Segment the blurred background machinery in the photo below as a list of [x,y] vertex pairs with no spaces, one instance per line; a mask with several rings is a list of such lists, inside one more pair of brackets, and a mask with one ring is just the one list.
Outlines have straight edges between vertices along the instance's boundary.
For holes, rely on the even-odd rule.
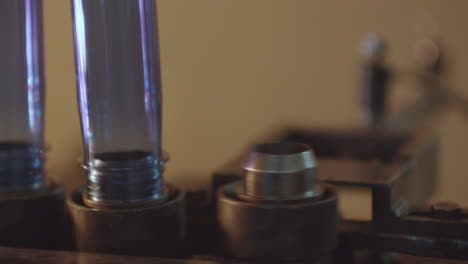
[[[339,1],[315,1],[301,0],[291,3],[278,0],[261,0],[245,2],[201,0],[196,2],[184,1],[163,1],[159,2],[160,41],[164,98],[164,148],[170,150],[171,162],[166,171],[167,179],[178,184],[195,185],[207,185],[212,170],[271,131],[287,124],[304,127],[326,127],[339,128],[356,126],[360,122],[361,96],[358,92],[362,60],[359,43],[367,32],[376,32],[386,41],[386,64],[394,73],[389,89],[388,115],[392,115],[419,98],[418,81],[414,78],[399,78],[424,66],[414,55],[415,47],[425,35],[436,34],[447,61],[444,72],[451,89],[466,96],[468,60],[468,36],[462,31],[467,22],[466,12],[468,3],[463,0],[444,1],[432,0],[379,2],[363,0],[357,3],[343,3]],[[46,130],[46,142],[52,146],[48,158],[50,175],[72,186],[78,186],[81,172],[75,161],[82,153],[75,93],[70,4],[66,1],[44,0],[46,62],[48,84]],[[465,177],[460,176],[468,167],[464,157],[464,149],[468,148],[468,143],[462,140],[468,131],[468,125],[457,112],[450,110],[437,127],[441,134],[441,179],[437,198],[468,202],[464,193]],[[358,203],[347,207],[362,210]]]
[[[468,237],[464,205],[468,200],[464,193],[465,149],[463,137],[468,127],[464,120],[467,112],[468,54],[464,51],[468,38],[461,30],[468,21],[464,12],[468,7],[465,1],[422,1],[382,3],[367,1],[356,3],[295,1],[294,3],[266,0],[242,3],[203,0],[195,2],[161,2],[159,8],[161,60],[165,95],[164,128],[165,148],[170,150],[172,163],[167,168],[167,179],[188,193],[188,245],[175,253],[180,260],[166,260],[181,264],[190,257],[189,261],[219,263],[268,261],[318,263],[405,263],[412,260],[393,253],[450,259],[467,259]],[[82,184],[81,171],[72,160],[81,155],[79,133],[76,109],[71,43],[70,7],[67,2],[60,3],[44,0],[48,75],[49,85],[46,141],[54,147],[50,155],[50,173],[71,189]],[[120,235],[112,227],[124,228],[134,217],[120,216],[115,207],[99,207],[91,200],[102,194],[88,180],[88,193],[71,196],[77,208],[86,209],[91,218],[104,211],[112,216],[89,226],[78,225],[73,207],[75,239],[82,240],[84,231],[98,232],[107,248],[78,246],[79,250],[139,255],[164,256],[164,252],[135,253],[153,239],[163,241],[162,237],[146,237],[142,228],[136,236],[145,238],[130,252],[122,248],[127,238],[109,239],[104,232]],[[48,255],[53,260],[63,259],[89,261],[100,256],[80,253],[29,251],[23,253],[29,256]],[[249,144],[272,140],[301,142],[255,145],[250,151],[241,171],[239,158],[232,158]],[[4,249],[4,257],[18,260],[18,249]],[[85,136],[85,163],[97,158],[90,155]],[[163,163],[159,140],[156,149],[158,166]],[[432,134],[441,134],[440,141],[433,138]],[[224,165],[225,160],[233,160],[235,164]],[[130,214],[142,215],[131,207]],[[91,234],[85,240],[92,244],[93,238]]]

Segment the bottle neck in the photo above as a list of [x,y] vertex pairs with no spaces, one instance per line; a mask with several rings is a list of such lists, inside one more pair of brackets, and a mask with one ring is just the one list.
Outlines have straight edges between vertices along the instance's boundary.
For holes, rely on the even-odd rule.
[[43,150],[36,147],[31,144],[23,142],[0,142],[0,192],[38,192],[46,187],[44,180],[44,157]]
[[164,165],[162,162],[158,162],[148,153],[140,151],[129,151],[125,152],[116,152],[102,153],[95,155],[95,159],[91,163],[84,166],[86,177],[87,175],[87,186],[84,199],[85,203],[91,207],[114,208],[136,206],[143,204],[157,202],[164,200],[166,193],[164,189],[163,179]]

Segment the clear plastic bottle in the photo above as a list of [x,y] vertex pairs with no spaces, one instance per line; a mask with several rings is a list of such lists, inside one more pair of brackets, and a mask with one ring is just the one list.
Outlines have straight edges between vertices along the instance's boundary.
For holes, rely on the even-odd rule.
[[91,203],[104,203],[114,205],[145,202],[160,199],[163,195],[162,179],[163,161],[161,150],[161,89],[159,55],[155,0],[72,0],[72,7],[77,84],[84,150],[84,166],[87,176],[87,185],[85,200]]
[[0,129],[0,191],[7,192],[23,192],[36,191],[44,187],[43,167],[44,161],[43,155],[44,149],[44,98],[45,94],[44,81],[42,15],[42,0],[9,0],[0,2],[0,36],[2,36],[0,43]]

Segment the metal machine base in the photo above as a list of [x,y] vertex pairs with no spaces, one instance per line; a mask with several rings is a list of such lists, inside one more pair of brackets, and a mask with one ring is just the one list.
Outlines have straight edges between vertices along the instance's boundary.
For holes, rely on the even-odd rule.
[[26,248],[51,249],[67,249],[67,245],[62,241],[66,241],[64,189],[57,186],[52,186],[46,190],[35,193],[8,193],[0,194],[0,246],[6,246]]
[[169,198],[166,202],[149,206],[124,209],[95,209],[85,205],[82,198],[83,188],[68,195],[67,204],[73,226],[75,246],[80,251],[117,254],[124,255],[152,256],[165,257],[182,257],[186,238],[186,203],[185,194],[173,188],[169,188]]
[[253,202],[240,199],[236,196],[234,190],[239,182],[223,186],[218,193],[218,203],[217,207],[219,224],[223,243],[228,255],[242,259],[250,260],[279,261],[283,263],[287,261],[301,261],[308,260],[308,263],[328,263],[338,241],[338,220],[336,192],[332,188],[326,187],[321,197],[299,201],[279,202]]

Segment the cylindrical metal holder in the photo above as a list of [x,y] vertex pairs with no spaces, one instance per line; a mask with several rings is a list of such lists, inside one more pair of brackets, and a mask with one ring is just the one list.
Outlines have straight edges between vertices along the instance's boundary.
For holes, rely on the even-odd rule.
[[315,163],[312,151],[308,146],[296,143],[271,143],[253,146],[243,166],[245,172],[241,181],[223,186],[218,192],[217,210],[220,229],[225,250],[228,255],[236,258],[261,261],[276,261],[282,263],[289,261],[308,261],[308,263],[328,263],[332,253],[337,244],[338,220],[336,191],[327,186],[321,186],[314,183],[315,173]]
[[17,193],[4,193],[0,194],[0,246],[20,247],[25,248],[56,249],[68,249],[70,245],[66,240],[68,238],[65,214],[64,189],[58,186],[50,186],[41,192]]
[[83,201],[83,189],[74,192],[68,199],[68,208],[72,217],[75,239],[75,246],[81,251],[142,256],[175,257],[184,256],[184,251],[186,235],[186,222],[185,199],[184,194],[174,188],[168,187],[168,199],[164,202],[135,207],[112,209],[98,209],[87,206]]
[[186,233],[186,210],[184,193],[164,183],[163,174],[166,160],[161,152],[161,87],[159,54],[155,0],[71,0],[72,6],[78,98],[84,147],[83,169],[87,179],[85,187],[71,194],[68,198],[68,206],[72,221],[77,249],[83,251],[133,255],[160,256],[182,256]]
[[64,191],[47,179],[45,171],[44,121],[45,87],[43,57],[42,0],[15,0],[13,1],[0,1],[0,34],[3,38],[0,42],[0,193],[0,246],[8,246],[55,249],[64,248],[63,239],[65,218]]

